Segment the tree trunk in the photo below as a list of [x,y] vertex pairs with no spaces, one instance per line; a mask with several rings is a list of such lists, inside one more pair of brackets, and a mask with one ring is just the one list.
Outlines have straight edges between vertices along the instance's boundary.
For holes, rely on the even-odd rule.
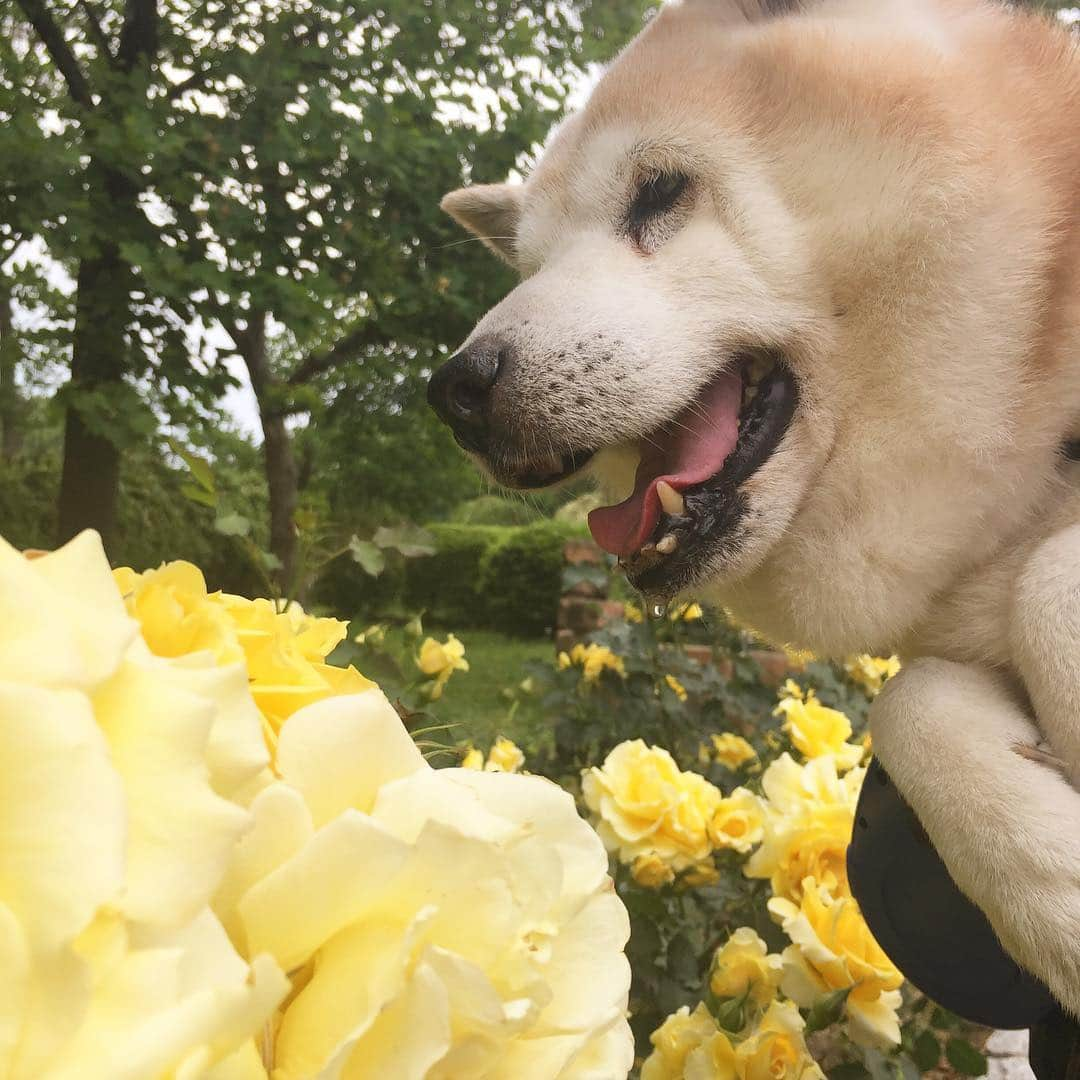
[[125,332],[130,319],[129,302],[130,268],[124,263],[114,245],[103,243],[97,257],[82,260],[78,273],[70,388],[77,396],[66,405],[63,462],[58,511],[58,542],[62,544],[84,528],[97,529],[108,549],[115,537],[117,492],[119,480],[120,450],[108,433],[109,392],[123,380],[126,353]]
[[0,275],[0,460],[10,462],[20,449],[21,437],[19,426],[20,399],[15,379],[19,356],[18,344],[13,327],[13,304],[10,285],[6,278]]
[[297,539],[294,519],[298,495],[298,474],[285,413],[278,398],[284,387],[271,373],[267,353],[266,329],[267,317],[266,312],[252,312],[247,329],[242,335],[241,350],[258,404],[264,440],[263,449],[264,466],[268,487],[270,511],[270,548],[281,564],[277,579],[284,590],[296,584]]

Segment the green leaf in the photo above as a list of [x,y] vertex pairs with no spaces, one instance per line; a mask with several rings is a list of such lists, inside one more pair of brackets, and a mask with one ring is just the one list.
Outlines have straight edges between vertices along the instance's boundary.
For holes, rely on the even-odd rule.
[[729,1032],[740,1032],[746,1025],[745,997],[738,998],[715,999],[715,1004],[711,1011],[719,1026]]
[[356,563],[370,576],[378,577],[385,567],[385,556],[378,546],[370,541],[362,541],[354,536],[349,543],[349,552]]
[[216,494],[189,482],[184,482],[180,488],[180,492],[187,498],[192,501],[211,508],[216,508],[218,502]]
[[843,1015],[846,1002],[854,987],[850,986],[833,992],[817,1000],[811,1008],[807,1016],[806,1027],[806,1033],[811,1033],[822,1030],[839,1021]]
[[202,489],[209,493],[215,493],[215,484],[210,464],[206,460],[179,447],[174,447],[187,466],[193,478]]
[[960,1023],[959,1018],[950,1012],[940,1007],[935,1007],[931,1019],[931,1025],[938,1030],[949,1030],[958,1027]]
[[283,569],[283,564],[279,558],[273,553],[268,551],[259,551],[259,558],[266,570],[273,572]]
[[222,535],[243,537],[249,535],[252,526],[249,519],[237,513],[231,513],[217,518],[214,525],[216,531]]
[[415,526],[403,526],[396,528],[379,527],[373,537],[373,543],[378,547],[384,549],[391,548],[397,550],[406,558],[430,556],[436,553],[437,546],[434,536],[425,529]]
[[914,1043],[913,1052],[914,1059],[919,1069],[925,1072],[935,1067],[939,1062],[941,1055],[941,1046],[932,1031],[924,1030],[917,1038]]
[[870,1074],[861,1063],[850,1062],[841,1064],[828,1071],[828,1080],[869,1080]]
[[965,1039],[953,1037],[949,1040],[946,1046],[946,1057],[951,1066],[962,1074],[970,1076],[982,1076],[986,1074],[988,1067],[987,1058]]

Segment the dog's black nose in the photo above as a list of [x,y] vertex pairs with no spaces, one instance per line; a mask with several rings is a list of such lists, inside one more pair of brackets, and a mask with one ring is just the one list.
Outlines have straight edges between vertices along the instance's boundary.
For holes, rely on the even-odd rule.
[[482,337],[473,342],[450,359],[433,374],[428,387],[427,398],[430,405],[443,421],[449,425],[458,441],[467,449],[477,452],[485,451],[491,432],[491,393],[510,351],[510,346],[494,337]]

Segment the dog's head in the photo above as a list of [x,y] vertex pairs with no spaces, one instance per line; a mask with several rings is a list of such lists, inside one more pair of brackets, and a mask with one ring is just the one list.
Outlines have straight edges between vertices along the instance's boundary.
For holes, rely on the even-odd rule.
[[[1016,412],[1015,388],[1001,379],[1021,348],[1007,321],[1028,298],[1032,267],[1026,257],[1005,259],[973,221],[1024,228],[1024,213],[990,206],[971,180],[973,125],[949,67],[949,21],[932,0],[691,0],[665,9],[607,71],[584,110],[564,123],[525,184],[469,187],[446,196],[444,208],[522,274],[523,282],[482,319],[463,347],[432,379],[428,398],[464,446],[498,482],[514,488],[542,488],[589,468],[615,503],[589,518],[595,540],[622,560],[633,583],[658,600],[696,587],[743,606],[773,636],[826,648],[861,647],[904,628],[955,568],[957,547],[974,556],[987,505],[980,491],[961,512],[949,484],[994,481],[999,494],[1018,477],[971,472],[980,457],[990,462]],[[972,351],[992,347],[989,380],[971,380]]]

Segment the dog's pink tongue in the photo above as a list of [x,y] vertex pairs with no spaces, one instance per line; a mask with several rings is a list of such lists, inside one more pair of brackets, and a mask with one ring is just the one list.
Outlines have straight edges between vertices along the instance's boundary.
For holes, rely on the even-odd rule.
[[661,433],[644,442],[633,493],[620,504],[595,510],[589,515],[588,525],[596,542],[608,552],[624,557],[630,556],[641,548],[655,528],[662,511],[656,485],[663,479],[678,491],[704,481],[720,470],[737,442],[742,383],[738,373],[728,373],[716,380],[696,402],[693,409],[685,411]]

